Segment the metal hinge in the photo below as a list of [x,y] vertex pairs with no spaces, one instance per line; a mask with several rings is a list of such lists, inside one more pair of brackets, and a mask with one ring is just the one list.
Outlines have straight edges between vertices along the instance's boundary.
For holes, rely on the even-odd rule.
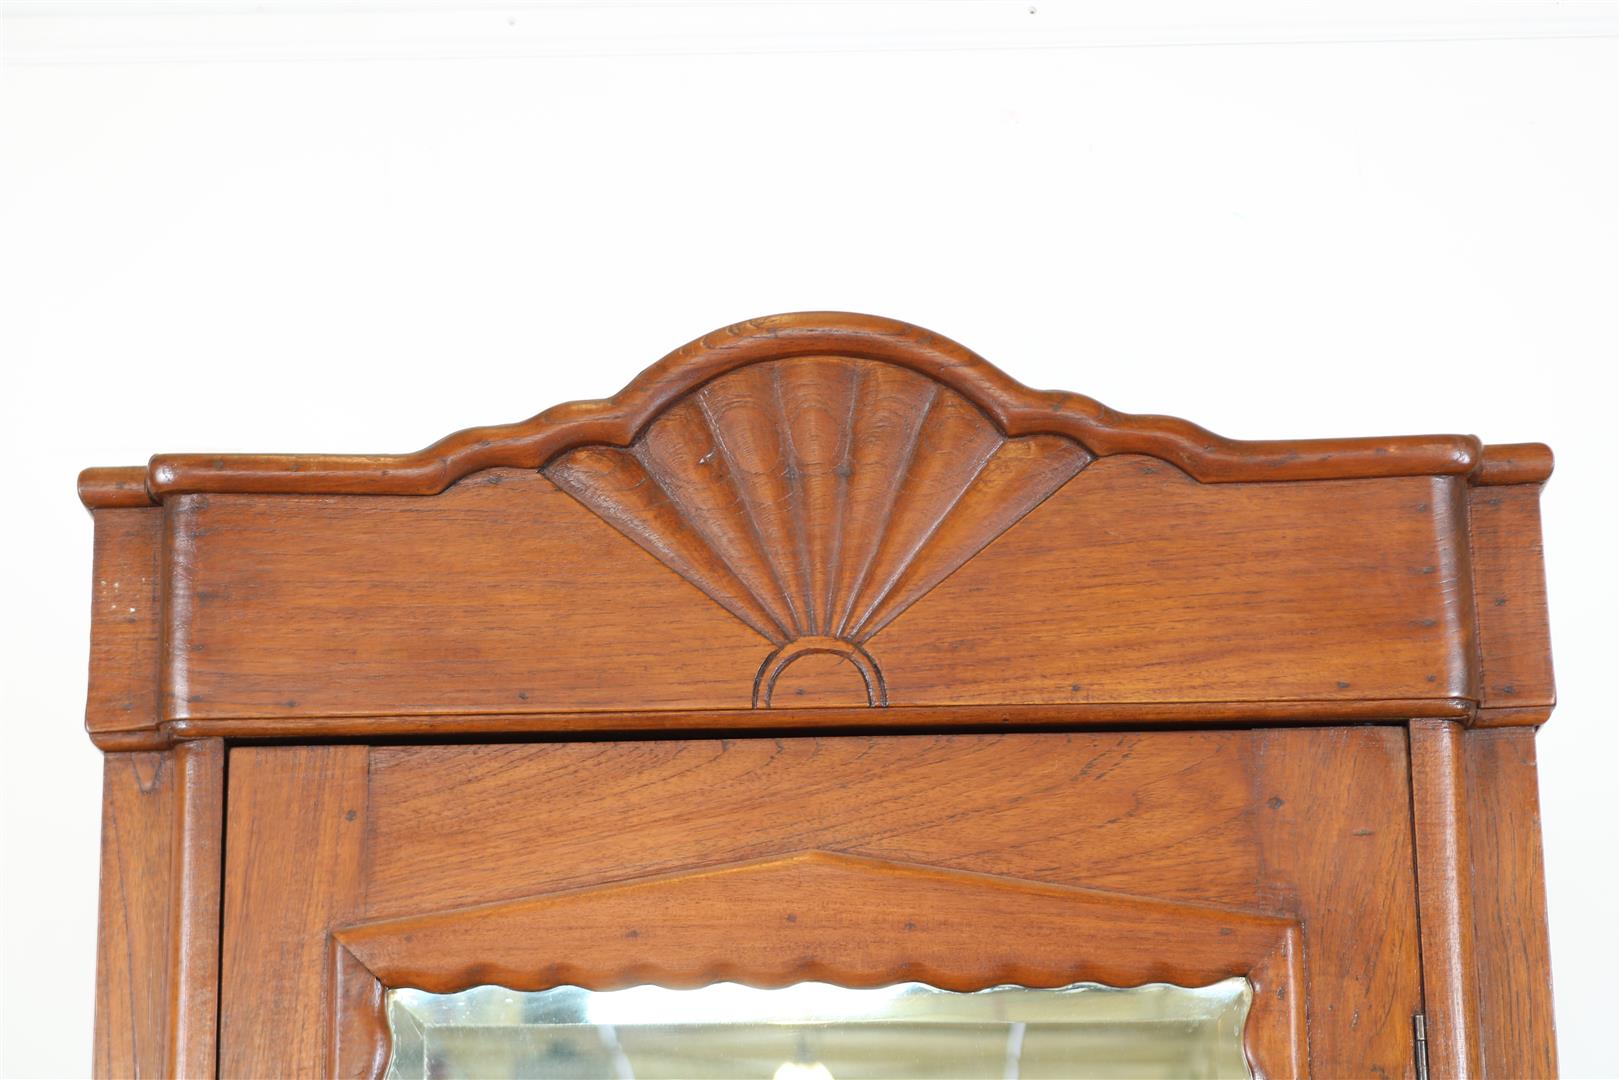
[[1413,1015],[1416,1075],[1417,1080],[1428,1080],[1429,1075],[1426,1030],[1426,1018],[1424,1014],[1418,1013]]

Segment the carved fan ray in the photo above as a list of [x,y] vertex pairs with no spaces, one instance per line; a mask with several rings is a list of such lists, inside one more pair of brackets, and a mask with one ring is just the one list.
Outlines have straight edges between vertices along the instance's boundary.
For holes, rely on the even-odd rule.
[[840,357],[806,357],[752,364],[711,381],[662,413],[628,449],[591,445],[562,454],[543,470],[555,483],[777,646],[802,639],[828,639],[861,645],[1072,477],[1093,458],[1079,443],[1053,434],[1009,439],[971,402],[932,378],[892,364]]

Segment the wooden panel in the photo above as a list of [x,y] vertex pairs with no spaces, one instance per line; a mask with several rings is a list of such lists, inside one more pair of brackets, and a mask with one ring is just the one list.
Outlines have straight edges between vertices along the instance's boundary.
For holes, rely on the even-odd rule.
[[367,749],[356,746],[234,749],[230,754],[229,825],[224,892],[224,935],[221,970],[222,1011],[219,1033],[219,1073],[226,1078],[321,1074],[327,1065],[328,928],[361,913],[363,884],[360,874],[366,825]]
[[[368,846],[368,916],[382,917],[488,901],[813,848],[1178,899],[1200,899],[1239,907],[1253,901],[1260,872],[1244,735],[1180,732],[1151,735],[902,736],[377,748],[372,760],[372,836]],[[635,829],[607,825],[633,810]]]
[[[1343,702],[1348,709],[1395,698],[1449,704],[1471,692],[1472,621],[1448,485],[1461,481],[1429,478],[1258,485],[1201,485],[1162,465],[1119,456],[1095,463],[871,638],[867,648],[891,706],[1253,701]],[[773,643],[537,475],[499,471],[479,475],[434,500],[192,496],[169,507],[175,558],[169,669],[172,715],[198,720],[255,717],[274,722],[319,715],[524,714],[603,710],[747,709]]]
[[481,474],[436,499],[188,497],[169,507],[175,557],[169,685],[171,714],[190,717],[509,712],[604,708],[633,702],[640,707],[748,706],[755,676],[771,645],[537,474],[503,470]]
[[86,727],[93,734],[151,728],[159,721],[158,691],[160,618],[159,613],[161,509],[103,509],[94,512],[95,526],[89,690],[86,707]]
[[1470,524],[1481,657],[1480,724],[1539,723],[1547,718],[1555,702],[1539,505],[1541,487],[1538,483],[1474,488],[1469,493]]
[[222,740],[208,739],[179,745],[172,753],[180,781],[176,811],[175,881],[178,893],[172,912],[169,989],[169,1075],[188,1077],[214,1077],[218,1026],[219,936],[221,921],[221,880],[224,838],[225,752]]
[[1369,699],[1463,697],[1470,693],[1471,614],[1464,591],[1465,541],[1448,492],[1459,481],[1434,478],[1257,485],[1200,485],[1177,471],[1147,459],[1117,457],[1094,463],[867,644],[886,676],[891,704]]
[[1426,720],[1413,722],[1410,727],[1413,810],[1423,963],[1426,1030],[1432,1076],[1463,1079],[1481,1076],[1477,957],[1473,920],[1472,872],[1465,767],[1465,730],[1456,722]]
[[1253,735],[1253,805],[1264,864],[1262,890],[1273,910],[1295,912],[1304,922],[1312,1066],[1317,1075],[1331,1077],[1414,1077],[1412,1016],[1421,1010],[1420,962],[1405,733],[1396,727],[1255,731]]
[[166,1074],[173,893],[174,823],[177,783],[169,754],[156,752],[106,754],[104,761],[101,873],[94,1051],[94,1072],[97,1077],[158,1077]]
[[[902,977],[961,992],[1008,984],[1049,988],[1083,981],[1130,987],[1158,981],[1200,987],[1234,976],[1248,977],[1254,993],[1243,1040],[1260,1076],[1301,1076],[1307,1073],[1299,926],[1293,920],[1240,911],[812,851],[795,855],[344,928],[335,937],[371,978],[345,970],[343,993],[356,1007],[335,1025],[354,1031],[352,1058],[363,1066],[377,1060],[384,1019],[376,983],[451,993],[489,982],[526,991],[566,984],[612,990],[643,983],[694,988],[722,980],[774,988],[810,979],[851,987],[885,986]],[[361,1071],[339,1065],[341,1076]]]
[[379,748],[373,751],[371,834],[367,844],[367,918],[389,918],[676,870],[815,849],[1173,899],[1244,907],[1297,918],[1304,924],[1312,1059],[1322,1075],[1412,1075],[1411,1016],[1422,1008],[1405,732],[1397,727],[1311,730],[709,740],[632,743]]
[[223,750],[218,740],[206,740],[165,752],[113,753],[105,756],[94,1068],[97,1076],[212,1076],[214,1071],[220,859],[222,838]]
[[1502,1080],[1556,1077],[1557,1065],[1533,728],[1470,731],[1465,741],[1470,850],[1472,859],[1473,920],[1477,944],[1478,1002],[1484,1075]]

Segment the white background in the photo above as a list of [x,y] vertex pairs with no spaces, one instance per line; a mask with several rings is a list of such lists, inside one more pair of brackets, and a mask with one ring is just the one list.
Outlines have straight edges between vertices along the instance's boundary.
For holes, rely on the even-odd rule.
[[787,309],[845,308],[909,319],[962,341],[1027,383],[1080,390],[1124,410],[1173,413],[1239,437],[1458,432],[1552,443],[1560,463],[1543,501],[1561,707],[1538,739],[1561,1056],[1568,1077],[1616,1076],[1616,430],[1617,156],[1615,14],[1612,4],[1371,3],[1026,3],[557,5],[125,3],[13,4],[4,13],[1,355],[5,412],[4,766],[3,1071],[10,1076],[79,1075],[90,1066],[100,764],[81,727],[88,630],[91,523],[72,493],[82,465],[141,463],[152,451],[386,451],[411,449],[468,424],[515,420],[563,399],[607,395],[674,345],[734,320]]

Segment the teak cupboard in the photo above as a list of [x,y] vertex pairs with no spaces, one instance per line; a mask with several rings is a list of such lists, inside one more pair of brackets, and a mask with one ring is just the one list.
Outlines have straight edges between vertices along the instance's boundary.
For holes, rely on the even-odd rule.
[[768,987],[812,979],[858,988],[918,979],[951,990],[1248,979],[1254,991],[1241,1046],[1257,1075],[1524,1078],[1555,1073],[1533,735],[1554,705],[1537,504],[1552,458],[1543,445],[1484,446],[1470,436],[1240,442],[1173,418],[1121,414],[1078,394],[1032,391],[940,335],[884,318],[814,312],[741,322],[677,349],[612,398],[558,406],[520,424],[467,430],[403,456],[159,455],[146,467],[85,470],[78,488],[96,523],[88,730],[105,759],[95,1070],[102,1075],[378,1075],[389,1055],[388,988],[696,986],[724,979]]

